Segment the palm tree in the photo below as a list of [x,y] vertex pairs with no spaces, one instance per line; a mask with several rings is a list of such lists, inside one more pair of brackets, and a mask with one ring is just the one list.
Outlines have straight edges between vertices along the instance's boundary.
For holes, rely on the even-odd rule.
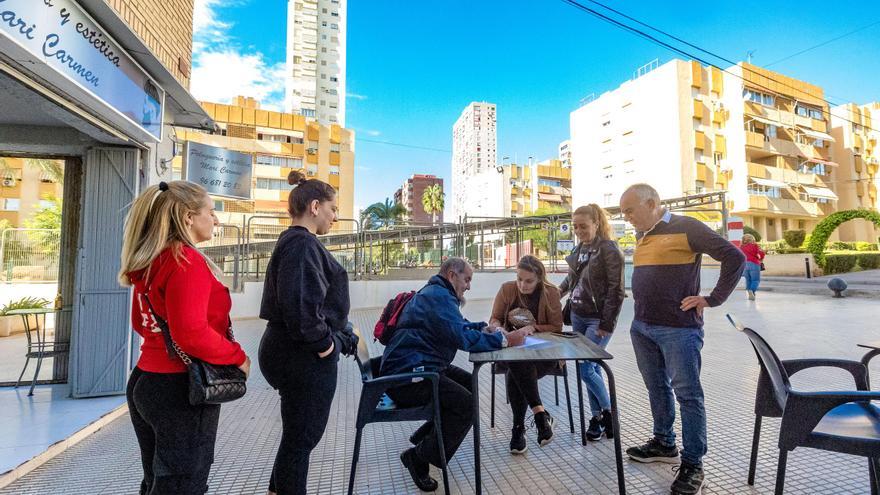
[[384,202],[378,202],[368,206],[362,213],[363,222],[365,226],[369,226],[373,229],[381,230],[388,229],[400,220],[406,212],[405,206],[393,202],[387,197]]
[[435,184],[426,188],[423,193],[421,200],[424,211],[432,216],[432,223],[437,223],[438,219],[438,214],[442,212],[445,206],[445,195],[440,184]]
[[41,159],[27,159],[25,162],[27,165],[38,169],[50,179],[54,182],[61,184],[64,178],[63,162],[57,160]]

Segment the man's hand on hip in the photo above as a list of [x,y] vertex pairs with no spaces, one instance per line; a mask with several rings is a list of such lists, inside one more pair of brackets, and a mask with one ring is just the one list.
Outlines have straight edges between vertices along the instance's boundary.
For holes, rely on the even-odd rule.
[[709,304],[703,296],[690,296],[683,299],[681,303],[680,309],[683,311],[688,311],[692,309],[696,309],[697,314],[702,318],[703,310],[704,308],[709,307]]

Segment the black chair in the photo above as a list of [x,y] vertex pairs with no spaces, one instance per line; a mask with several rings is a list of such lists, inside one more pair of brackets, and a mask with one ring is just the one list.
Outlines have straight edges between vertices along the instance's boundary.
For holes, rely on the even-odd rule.
[[[559,406],[559,395],[558,378],[562,376],[564,383],[570,429],[570,433],[574,433],[574,428],[569,385],[566,363],[562,362],[560,366],[555,367],[553,371],[544,376],[554,376],[555,405]],[[490,427],[495,428],[495,399],[496,381],[495,376],[501,374],[506,374],[507,370],[507,366],[499,366],[492,362],[491,367],[491,400]]]
[[[27,341],[26,361],[14,388],[18,388],[32,358],[36,359],[36,367],[28,395],[33,397],[33,392],[38,379],[43,359],[69,354],[69,344],[48,339],[47,332],[46,315],[52,311],[56,314],[56,327],[58,323],[57,316],[63,313],[59,310],[54,311],[48,310],[32,309],[11,312],[12,315],[19,314],[23,319]],[[31,326],[30,316],[33,316],[34,326]],[[39,323],[42,315],[42,325]]]
[[[868,457],[871,494],[877,495],[880,482],[880,408],[872,404],[870,400],[880,400],[880,392],[868,391],[867,369],[861,362],[835,359],[802,359],[782,361],[762,337],[753,330],[740,324],[731,315],[727,315],[730,322],[748,337],[759,359],[761,370],[756,395],[755,420],[748,479],[748,485],[754,485],[754,481],[762,417],[782,417],[778,444],[779,450],[775,494],[783,494],[788,452],[798,447],[804,447]],[[836,367],[847,371],[853,376],[857,391],[846,391],[799,392],[792,389],[789,377],[799,371],[815,367]]]
[[[348,494],[352,494],[363,429],[365,425],[372,423],[387,422],[422,421],[433,421],[440,452],[445,493],[449,494],[448,474],[442,435],[439,400],[438,399],[439,374],[435,372],[423,372],[405,373],[378,377],[381,357],[371,358],[366,340],[360,334],[359,329],[353,331],[359,336],[358,351],[356,357],[361,372],[363,385],[357,415],[355,444],[349,479]],[[415,377],[430,381],[432,386],[432,401],[424,406],[412,408],[398,408],[389,400],[382,400],[387,390],[394,387],[410,383]]]

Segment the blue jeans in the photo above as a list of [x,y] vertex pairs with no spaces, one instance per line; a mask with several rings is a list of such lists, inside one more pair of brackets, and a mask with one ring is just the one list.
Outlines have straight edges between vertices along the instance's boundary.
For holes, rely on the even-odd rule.
[[760,281],[761,276],[760,265],[752,262],[746,262],[743,274],[746,281],[746,290],[757,291]]
[[681,454],[682,461],[699,467],[707,449],[706,416],[704,406],[704,395],[700,380],[701,360],[704,333],[702,328],[672,327],[649,324],[634,319],[631,328],[631,338],[638,366],[648,391],[653,421],[653,433],[656,440],[667,446],[675,445],[675,433],[673,429],[675,417],[675,406],[673,400],[673,392],[680,406],[682,425],[683,450]]
[[[601,367],[595,362],[585,361],[580,364],[581,378],[586,386],[592,416],[599,416],[602,410],[611,410],[610,397],[603,378]],[[597,332],[600,320],[596,318],[583,318],[572,312],[571,317],[573,330],[585,336],[604,350],[609,342],[612,336],[598,337]]]

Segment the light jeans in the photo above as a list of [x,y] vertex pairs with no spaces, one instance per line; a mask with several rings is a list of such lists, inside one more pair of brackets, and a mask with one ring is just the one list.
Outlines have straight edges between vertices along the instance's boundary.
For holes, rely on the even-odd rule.
[[[601,367],[595,362],[585,361],[580,364],[581,378],[586,386],[592,417],[599,416],[603,410],[611,410],[610,397],[603,378]],[[597,333],[600,321],[598,318],[583,318],[572,312],[571,317],[573,330],[585,336],[601,348],[606,348],[612,336],[599,337]]]

